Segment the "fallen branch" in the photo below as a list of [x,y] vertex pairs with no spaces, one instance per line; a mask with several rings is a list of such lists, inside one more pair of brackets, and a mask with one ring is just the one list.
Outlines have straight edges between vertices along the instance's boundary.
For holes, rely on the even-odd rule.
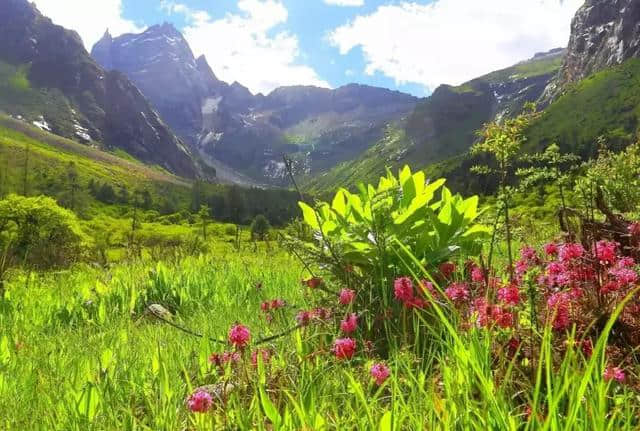
[[[151,310],[151,315],[160,321],[189,335],[199,338],[206,338],[213,342],[220,344],[227,344],[227,341],[209,337],[205,337],[204,335],[182,326],[175,323],[152,311]],[[295,331],[305,326],[302,323],[297,325],[277,334],[259,339],[252,344],[257,345],[261,345],[285,336],[290,334]]]

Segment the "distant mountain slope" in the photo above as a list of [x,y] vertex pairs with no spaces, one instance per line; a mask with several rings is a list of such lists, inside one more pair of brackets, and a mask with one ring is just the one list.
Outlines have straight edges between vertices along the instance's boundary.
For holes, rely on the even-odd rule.
[[55,25],[26,0],[3,0],[0,7],[0,108],[10,114],[21,117],[55,133],[81,141],[95,143],[110,148],[121,148],[139,159],[149,163],[156,164],[185,177],[195,177],[196,170],[189,152],[159,117],[136,87],[123,74],[116,72],[106,72],[88,55],[77,33]]
[[353,185],[363,179],[374,179],[384,172],[385,167],[397,168],[407,163],[416,169],[433,166],[466,153],[477,138],[476,133],[484,124],[500,117],[519,113],[526,102],[535,102],[558,71],[563,61],[564,50],[556,49],[546,53],[537,54],[531,59],[517,64],[509,68],[491,73],[456,87],[444,85],[436,89],[430,97],[420,102],[406,121],[393,123],[387,128],[383,137],[361,156],[340,164],[328,172],[305,180],[305,185],[311,190],[319,192],[341,185]]
[[183,36],[170,24],[151,27],[140,35],[127,34],[113,39],[108,33],[92,49],[93,57],[107,69],[116,69],[126,74],[152,102],[161,115],[178,134],[206,159],[214,158],[216,164],[223,163],[226,171],[231,168],[260,182],[278,184],[283,181],[282,153],[286,153],[297,159],[299,170],[310,173],[321,172],[342,161],[356,157],[382,136],[385,127],[410,113],[419,99],[391,90],[353,84],[335,90],[301,86],[280,88],[267,95],[253,95],[239,83],[228,84],[218,80],[204,57],[196,59]]

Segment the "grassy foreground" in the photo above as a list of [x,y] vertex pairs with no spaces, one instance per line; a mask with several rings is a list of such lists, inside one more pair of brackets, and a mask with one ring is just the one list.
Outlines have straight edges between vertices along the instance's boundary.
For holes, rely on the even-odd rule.
[[[623,386],[602,380],[602,346],[597,343],[590,361],[583,365],[577,354],[568,354],[558,369],[550,366],[550,349],[542,349],[535,387],[522,386],[517,398],[513,396],[513,378],[492,374],[492,363],[508,359],[492,357],[492,332],[477,330],[459,333],[449,326],[448,317],[438,312],[419,315],[417,319],[435,318],[420,350],[399,350],[386,359],[392,374],[382,386],[375,385],[368,372],[374,357],[367,353],[349,361],[337,361],[329,351],[333,331],[320,325],[301,329],[261,346],[271,351],[270,361],[254,366],[248,354],[235,366],[220,371],[208,360],[211,354],[225,349],[222,344],[186,334],[143,313],[147,304],[162,303],[174,313],[173,321],[213,339],[226,340],[227,329],[238,320],[252,329],[254,340],[293,327],[295,313],[311,302],[313,294],[299,286],[305,270],[285,255],[262,252],[239,254],[228,250],[215,255],[188,257],[169,263],[138,262],[121,265],[107,271],[83,266],[69,271],[41,274],[17,272],[10,280],[5,300],[0,305],[0,429],[84,430],[351,429],[638,429],[638,397]],[[235,384],[224,406],[219,401],[209,414],[191,414],[184,402],[195,387],[223,382]],[[289,304],[268,324],[259,309],[262,301],[281,298]],[[551,332],[545,332],[544,341],[550,345]],[[537,411],[527,411],[526,399]]]

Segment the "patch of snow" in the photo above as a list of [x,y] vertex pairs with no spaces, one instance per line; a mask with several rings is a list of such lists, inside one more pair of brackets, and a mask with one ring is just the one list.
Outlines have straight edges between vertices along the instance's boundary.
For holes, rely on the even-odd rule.
[[158,132],[156,129],[151,123],[143,111],[140,112],[140,113],[142,117],[143,117],[147,124],[153,131],[155,133],[156,139],[158,139],[159,141],[160,137]]
[[32,124],[41,129],[42,130],[48,131],[50,132],[51,131],[51,127],[50,126],[45,120],[43,116],[39,116],[38,120],[32,122]]
[[273,160],[269,160],[265,166],[263,170],[265,177],[275,179],[285,178],[286,174],[286,166],[284,162],[280,161]]
[[219,105],[222,100],[221,96],[213,98],[211,97],[206,99],[203,104],[202,108],[202,114],[205,115],[209,115],[214,113],[217,112]]
[[82,139],[83,140],[88,142],[92,140],[90,134],[89,135],[89,130],[76,123],[74,124],[75,134],[75,135]]

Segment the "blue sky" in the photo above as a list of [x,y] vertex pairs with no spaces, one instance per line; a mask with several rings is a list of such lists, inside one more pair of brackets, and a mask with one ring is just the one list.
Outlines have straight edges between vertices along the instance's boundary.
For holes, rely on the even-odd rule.
[[[370,76],[365,73],[365,63],[362,53],[357,49],[345,55],[341,55],[336,47],[327,43],[327,36],[330,32],[360,15],[373,13],[379,6],[396,2],[381,0],[367,0],[362,7],[343,7],[327,4],[320,0],[282,0],[288,12],[287,22],[273,27],[268,34],[273,35],[281,31],[289,31],[297,36],[300,47],[300,62],[313,68],[321,78],[335,87],[355,81],[361,83],[395,89],[421,96],[425,94],[425,87],[417,83],[396,83],[394,79],[377,72]],[[132,19],[136,22],[149,24],[155,22],[170,21],[181,29],[189,24],[184,15],[178,14],[169,14],[159,8],[157,0],[124,1],[124,16]],[[229,13],[236,14],[241,13],[235,0],[185,0],[181,2],[195,10],[206,10],[213,18],[222,18]],[[213,58],[210,62],[215,73],[216,66]],[[417,3],[427,4],[433,0],[425,0]]]
[[108,26],[114,35],[141,31],[148,26],[166,21],[174,23],[185,35],[196,55],[205,54],[215,73],[229,83],[236,80],[256,92],[266,93],[281,85],[305,84],[334,87],[354,82],[391,88],[421,96],[429,95],[440,83],[457,84],[528,58],[535,53],[567,45],[571,18],[584,0],[177,0],[34,0],[41,11],[60,24],[78,31],[89,49]]

